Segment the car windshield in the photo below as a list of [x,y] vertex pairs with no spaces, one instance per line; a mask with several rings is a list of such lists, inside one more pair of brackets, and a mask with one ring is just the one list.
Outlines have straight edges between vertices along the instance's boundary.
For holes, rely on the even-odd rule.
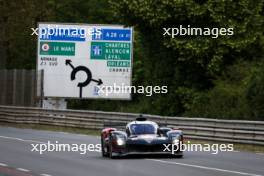
[[135,135],[144,134],[156,134],[156,132],[155,127],[151,124],[134,124],[130,126],[131,132],[131,134]]

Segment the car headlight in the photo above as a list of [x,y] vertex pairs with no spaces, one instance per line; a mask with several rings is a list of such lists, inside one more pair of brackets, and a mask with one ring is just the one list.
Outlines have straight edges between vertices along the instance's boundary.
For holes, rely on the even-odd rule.
[[172,144],[178,145],[180,142],[180,135],[175,135],[177,136],[173,136],[172,139]]
[[178,138],[174,138],[172,141],[173,144],[178,145],[180,141]]
[[120,146],[125,144],[125,140],[121,138],[117,138],[116,142],[118,143],[116,144]]

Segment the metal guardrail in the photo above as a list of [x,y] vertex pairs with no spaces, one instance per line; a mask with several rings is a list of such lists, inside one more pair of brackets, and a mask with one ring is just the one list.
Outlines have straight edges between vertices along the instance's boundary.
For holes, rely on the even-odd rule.
[[[151,120],[158,122],[159,124],[166,125],[170,127],[178,128],[183,130],[185,138],[194,139],[211,140],[215,141],[250,144],[259,145],[264,145],[264,122],[262,121],[227,120],[214,119],[198,118],[172,117],[149,115],[143,115]],[[104,127],[104,124],[115,123],[125,126],[126,123],[135,119],[139,114],[111,112],[93,111],[69,110],[50,110],[38,108],[19,107],[11,106],[0,106],[0,122],[18,123],[27,124],[36,124],[58,126],[81,128],[100,130]]]

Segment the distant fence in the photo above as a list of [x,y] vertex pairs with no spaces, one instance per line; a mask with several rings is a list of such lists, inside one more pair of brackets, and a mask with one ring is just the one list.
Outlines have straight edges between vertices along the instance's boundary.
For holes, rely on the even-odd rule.
[[[158,122],[160,124],[165,124],[170,127],[178,128],[182,129],[186,138],[207,140],[227,142],[260,145],[264,145],[264,122],[262,121],[222,120],[215,119],[195,118],[171,117],[167,117],[152,115],[143,115],[151,120]],[[135,119],[139,114],[126,113],[91,111],[69,110],[51,110],[36,108],[17,107],[7,106],[0,106],[0,122],[18,123],[27,124],[36,124],[56,126],[70,127],[92,129],[98,130],[103,128],[105,124],[114,123],[125,126],[126,123]]]
[[5,70],[0,70],[0,105],[7,105],[24,106],[28,106],[33,107],[38,105],[37,96],[37,89],[38,85],[36,75],[36,70],[9,70],[3,69]]

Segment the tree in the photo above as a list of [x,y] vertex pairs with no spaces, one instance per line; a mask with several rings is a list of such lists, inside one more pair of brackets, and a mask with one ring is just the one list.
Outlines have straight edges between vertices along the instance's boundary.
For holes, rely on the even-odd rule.
[[[174,106],[173,110],[174,114],[184,113],[193,104],[194,98],[201,92],[207,94],[208,90],[214,89],[216,79],[221,79],[226,68],[240,61],[251,60],[258,58],[263,54],[263,29],[264,25],[263,10],[263,0],[257,0],[253,2],[251,0],[229,1],[203,0],[205,1],[187,0],[123,0],[117,1],[113,0],[109,0],[114,13],[121,23],[135,27],[140,33],[145,47],[140,49],[144,52],[149,53],[147,57],[142,58],[144,65],[146,78],[151,78],[152,78],[152,84],[166,84],[170,87],[168,96],[164,100],[168,106],[161,109],[159,113],[164,113],[169,107]],[[233,28],[234,34],[231,36],[218,36],[216,39],[211,36],[177,36],[173,38],[170,36],[163,36],[164,31],[163,28],[179,28],[180,25],[187,28],[189,27],[210,28]],[[241,94],[230,93],[230,96],[236,97]],[[148,79],[144,81],[149,83]],[[160,100],[151,100],[155,102]],[[202,112],[199,116],[203,116]]]

